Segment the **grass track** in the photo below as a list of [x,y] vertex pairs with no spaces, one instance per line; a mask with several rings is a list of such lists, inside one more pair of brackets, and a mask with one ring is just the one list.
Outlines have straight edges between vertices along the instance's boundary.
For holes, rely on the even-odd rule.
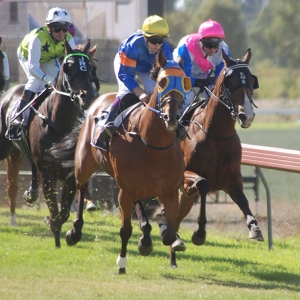
[[43,217],[48,214],[47,210],[18,209],[19,227],[11,227],[7,225],[9,215],[6,209],[0,208],[0,238],[1,242],[0,255],[1,281],[0,296],[2,300],[17,299],[142,299],[298,299],[300,295],[300,273],[299,236],[278,240],[274,251],[268,252],[266,244],[248,240],[247,236],[242,236],[228,232],[209,231],[206,246],[195,247],[190,241],[191,229],[183,227],[180,233],[187,246],[187,252],[178,254],[178,269],[170,269],[167,256],[168,250],[161,242],[156,224],[152,221],[152,234],[154,250],[150,257],[143,257],[138,254],[137,245],[140,232],[136,222],[133,223],[133,235],[128,244],[128,267],[126,276],[118,275],[115,261],[120,249],[119,227],[121,222],[119,216],[107,215],[100,211],[92,214],[85,214],[85,223],[82,241],[74,247],[66,246],[63,235],[72,227],[73,213],[62,229],[62,249],[55,249],[52,235],[43,223]]

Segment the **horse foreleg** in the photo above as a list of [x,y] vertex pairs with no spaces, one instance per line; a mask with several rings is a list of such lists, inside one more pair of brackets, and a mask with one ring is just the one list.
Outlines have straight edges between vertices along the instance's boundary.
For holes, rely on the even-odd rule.
[[77,187],[78,191],[78,203],[77,214],[76,218],[73,223],[74,228],[68,231],[66,235],[66,243],[70,246],[72,246],[76,244],[81,240],[82,234],[82,230],[84,223],[83,217],[84,205],[85,194],[88,188],[88,182],[84,183],[86,184],[79,185],[79,183]]
[[6,164],[7,180],[7,192],[8,198],[11,217],[10,220],[10,225],[13,226],[17,226],[17,220],[15,211],[16,207],[16,200],[18,189],[18,176],[23,157],[22,153],[17,150],[14,150],[5,160]]
[[246,197],[244,193],[240,188],[236,188],[233,192],[229,191],[228,193],[233,201],[237,204],[243,213],[246,220],[247,226],[249,230],[249,237],[250,239],[254,239],[258,241],[264,241],[264,239],[261,230],[259,229],[257,221],[253,215],[251,211],[249,206],[249,202]]
[[122,225],[120,229],[121,245],[121,250],[116,262],[117,262],[118,268],[119,270],[119,274],[124,274],[126,273],[127,261],[126,252],[127,254],[127,245],[130,238],[132,234],[131,215],[132,213],[132,204],[131,200],[129,196],[125,197],[124,193],[121,189],[118,197],[122,218]]
[[49,225],[51,230],[54,235],[55,241],[55,246],[60,249],[60,241],[61,223],[59,219],[60,218],[59,213],[56,194],[57,194],[56,189],[56,179],[47,172],[43,172],[42,175],[42,180],[43,180],[42,184],[45,201],[48,207],[50,214],[50,218],[51,219],[47,220],[47,224]]
[[163,244],[167,246],[171,245],[175,242],[178,237],[175,226],[177,213],[178,213],[178,190],[174,190],[171,194],[165,197],[158,197],[158,198],[161,204],[162,202],[164,207],[165,225],[161,223],[160,228],[160,233],[163,240]]
[[30,207],[34,206],[39,196],[39,177],[37,167],[34,165],[36,164],[31,164],[32,174],[32,178],[29,190],[24,192],[23,197],[25,204],[29,207]]
[[151,237],[150,235],[152,228],[148,220],[143,204],[141,200],[137,200],[133,205],[137,214],[140,225],[140,227],[143,233],[143,235],[139,240],[138,249],[141,255],[146,256],[150,255],[151,251],[152,253],[153,247]]
[[198,218],[198,230],[195,230],[192,237],[192,242],[197,246],[205,244],[206,236],[206,232],[205,227],[207,223],[206,212],[206,200],[207,194],[209,190],[208,183],[206,179],[202,178],[203,179],[199,180],[196,184],[200,197],[200,212]]

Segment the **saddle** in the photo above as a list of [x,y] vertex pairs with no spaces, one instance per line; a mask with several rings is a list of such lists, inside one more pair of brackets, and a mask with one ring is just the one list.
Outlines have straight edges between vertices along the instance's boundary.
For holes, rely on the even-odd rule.
[[[119,114],[115,120],[114,119],[114,124],[117,128],[118,127],[122,124],[126,117],[128,117],[134,109],[144,104],[138,99],[138,97],[133,94],[127,94],[127,95],[123,97],[120,103],[119,110]],[[95,125],[94,131],[93,133],[91,145],[102,150],[103,150],[107,151],[108,147],[109,141],[101,143],[97,142],[97,137],[99,136],[99,132],[106,122],[107,119],[112,105],[109,105],[102,110],[100,115],[96,117],[94,117]]]

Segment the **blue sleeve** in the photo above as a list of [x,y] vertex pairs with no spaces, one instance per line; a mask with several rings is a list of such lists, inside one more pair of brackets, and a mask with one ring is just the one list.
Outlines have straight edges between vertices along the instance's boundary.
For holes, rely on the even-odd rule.
[[[222,59],[222,62],[216,66],[215,72],[215,76],[217,79],[220,73],[224,67],[224,63]],[[227,52],[225,48],[224,50],[228,53],[225,53],[229,56],[227,57],[230,57],[230,52],[229,47]]]
[[163,45],[162,48],[163,46],[163,51],[164,55],[167,60],[173,60],[173,56],[171,46],[166,42],[165,41]]
[[181,57],[182,61],[183,59],[184,66],[183,64],[184,71],[186,75],[186,76],[191,77],[192,63],[192,61],[188,50],[186,46],[187,45],[183,45],[178,48],[178,57]]

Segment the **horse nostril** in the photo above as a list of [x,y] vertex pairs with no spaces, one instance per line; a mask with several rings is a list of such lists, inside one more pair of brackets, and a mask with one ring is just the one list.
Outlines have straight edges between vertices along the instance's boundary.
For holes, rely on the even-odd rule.
[[239,118],[242,122],[246,121],[246,117],[244,113],[239,113],[238,118],[239,116]]

